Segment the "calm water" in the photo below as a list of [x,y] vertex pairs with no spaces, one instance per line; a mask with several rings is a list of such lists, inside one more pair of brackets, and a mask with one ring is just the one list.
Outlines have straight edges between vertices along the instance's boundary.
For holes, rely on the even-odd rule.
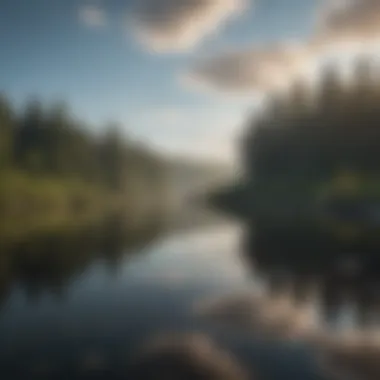
[[[28,378],[87,378],[95,375],[107,378],[125,378],[125,368],[127,360],[141,342],[158,332],[175,331],[204,331],[235,353],[246,367],[258,369],[264,379],[322,379],[312,348],[301,340],[265,339],[238,326],[226,327],[211,320],[199,318],[194,311],[194,305],[201,301],[249,291],[262,291],[266,282],[247,262],[241,248],[242,228],[228,222],[204,226],[194,225],[181,232],[145,235],[125,239],[115,232],[115,225],[108,227],[107,233],[101,230],[78,234],[71,238],[59,236],[28,240],[16,247],[9,248],[3,253],[0,277],[0,359],[1,379],[11,379],[17,376]],[[97,366],[98,372],[91,371]]]

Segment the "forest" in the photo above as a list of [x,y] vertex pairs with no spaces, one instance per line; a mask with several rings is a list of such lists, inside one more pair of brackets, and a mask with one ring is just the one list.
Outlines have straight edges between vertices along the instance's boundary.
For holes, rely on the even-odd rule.
[[278,182],[300,181],[306,183],[327,182],[343,171],[352,173],[370,181],[375,180],[379,172],[378,167],[380,136],[380,70],[372,65],[370,59],[357,62],[351,79],[344,80],[338,67],[329,66],[324,69],[315,89],[300,81],[294,84],[289,93],[284,96],[272,97],[265,111],[251,123],[245,143],[245,155],[248,171],[254,175],[256,182],[276,180]]
[[341,238],[356,238],[360,232],[368,233],[365,239],[379,235],[380,220],[380,69],[369,58],[357,59],[349,75],[343,76],[341,68],[336,65],[327,65],[321,70],[315,83],[311,84],[297,79],[286,94],[272,94],[259,114],[248,121],[246,131],[241,143],[242,158],[246,179],[241,183],[218,193],[213,199],[217,204],[240,217],[246,218],[262,231],[267,225],[272,232],[276,225],[287,233],[291,225],[304,237],[306,228],[314,232],[319,228],[331,230]]
[[167,164],[163,158],[142,144],[132,141],[122,134],[120,126],[114,123],[104,127],[99,133],[95,133],[91,126],[75,117],[64,103],[45,105],[37,99],[31,99],[22,107],[16,109],[5,95],[0,96],[0,234],[7,235],[26,231],[30,228],[50,227],[64,223],[81,223],[86,220],[92,220],[113,210],[123,211],[130,223],[146,223],[164,208],[168,197],[166,193],[167,179]]

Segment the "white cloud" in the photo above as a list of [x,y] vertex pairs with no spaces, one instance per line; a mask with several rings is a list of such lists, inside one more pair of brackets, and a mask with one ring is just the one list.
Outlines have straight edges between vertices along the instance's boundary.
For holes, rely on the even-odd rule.
[[250,92],[254,91],[265,92],[277,88],[286,88],[290,78],[302,71],[306,63],[310,61],[310,52],[305,48],[299,45],[286,43],[264,47],[252,47],[245,49],[226,52],[213,57],[202,60],[185,74],[185,82],[194,86],[213,88],[220,91],[243,92]]
[[92,28],[98,28],[106,26],[107,22],[107,15],[104,9],[103,9],[97,5],[85,5],[80,8],[78,13],[80,21],[86,26]]
[[249,0],[137,0],[136,10],[133,14],[132,24],[139,39],[147,48],[157,52],[168,52],[185,51],[194,47],[206,37],[220,29],[231,17],[242,13],[246,7]]

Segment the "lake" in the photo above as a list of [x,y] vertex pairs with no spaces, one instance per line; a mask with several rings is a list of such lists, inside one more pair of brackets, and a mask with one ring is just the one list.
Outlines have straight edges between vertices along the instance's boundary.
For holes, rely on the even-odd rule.
[[[245,255],[241,244],[244,232],[243,226],[227,221],[198,225],[194,222],[183,229],[168,230],[163,233],[152,231],[126,236],[116,223],[94,230],[30,238],[3,248],[0,276],[0,379],[29,378],[79,379],[84,378],[126,378],[126,364],[140,344],[158,333],[178,331],[200,331],[210,336],[233,353],[244,366],[264,379],[273,380],[286,378],[311,380],[327,378],[320,367],[310,339],[282,334],[262,334],[239,319],[250,319],[251,315],[226,323],[211,316],[212,302],[246,294],[266,295],[276,275],[268,276],[255,270]],[[335,314],[342,322],[347,312],[339,314],[336,310]],[[312,307],[316,314],[321,314],[313,300]],[[200,312],[200,305],[206,305],[206,313]]]

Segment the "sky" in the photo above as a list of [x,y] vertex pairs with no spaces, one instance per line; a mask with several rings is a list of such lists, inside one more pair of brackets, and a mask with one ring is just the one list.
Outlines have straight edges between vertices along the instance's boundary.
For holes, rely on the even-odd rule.
[[8,95],[16,105],[20,105],[30,96],[37,96],[47,102],[65,100],[78,117],[90,123],[96,131],[110,121],[119,121],[125,133],[152,146],[165,153],[228,162],[236,158],[236,145],[247,118],[254,114],[262,96],[278,88],[283,88],[294,74],[310,68],[315,60],[329,49],[335,52],[337,47],[372,41],[375,35],[380,37],[380,0],[70,0],[0,0],[0,60],[1,64],[0,91]]

